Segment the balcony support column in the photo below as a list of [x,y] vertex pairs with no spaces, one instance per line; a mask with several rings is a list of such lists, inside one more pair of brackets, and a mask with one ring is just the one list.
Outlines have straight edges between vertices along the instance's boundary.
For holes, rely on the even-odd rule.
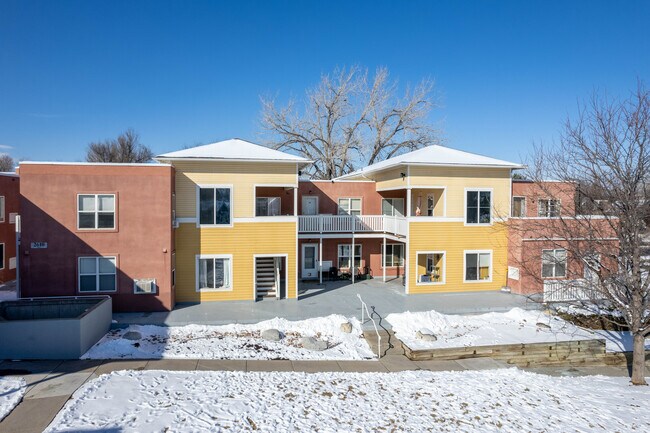
[[321,235],[319,238],[319,284],[322,285],[323,283],[322,276],[323,268],[322,270],[323,258],[322,252],[323,246],[323,239]]
[[386,236],[384,236],[383,239],[382,261],[383,275],[383,281],[385,284],[386,280]]

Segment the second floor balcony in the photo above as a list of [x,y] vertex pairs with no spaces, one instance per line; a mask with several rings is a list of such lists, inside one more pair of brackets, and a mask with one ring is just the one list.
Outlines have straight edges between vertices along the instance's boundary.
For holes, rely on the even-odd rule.
[[298,217],[299,227],[299,233],[384,233],[399,236],[407,236],[408,227],[406,218],[398,216],[374,215],[304,215]]

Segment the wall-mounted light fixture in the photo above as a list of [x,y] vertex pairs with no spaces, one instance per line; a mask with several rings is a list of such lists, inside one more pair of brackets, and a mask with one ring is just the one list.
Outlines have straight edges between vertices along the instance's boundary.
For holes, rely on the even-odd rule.
[[404,179],[406,176],[406,174],[402,172],[400,173],[402,178]]

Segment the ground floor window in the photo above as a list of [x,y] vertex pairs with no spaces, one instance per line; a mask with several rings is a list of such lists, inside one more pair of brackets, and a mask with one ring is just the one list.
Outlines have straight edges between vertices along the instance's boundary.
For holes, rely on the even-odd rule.
[[79,257],[79,292],[85,292],[116,291],[116,257]]
[[542,250],[542,278],[549,278],[566,277],[566,250],[562,249],[550,249],[546,250]]
[[432,251],[428,252],[419,252],[416,254],[417,270],[417,283],[421,284],[444,283],[445,279],[445,252],[441,251]]
[[470,252],[465,252],[465,281],[471,282],[472,281],[491,281],[491,252],[487,251],[472,251]]
[[384,262],[386,267],[404,266],[404,244],[386,244],[386,250]]
[[[350,269],[351,244],[342,244],[338,246],[338,269],[346,268]],[[354,267],[361,267],[361,251],[362,247],[360,244],[356,244],[354,250]]]
[[197,291],[208,290],[232,290],[232,258],[229,256],[197,256]]

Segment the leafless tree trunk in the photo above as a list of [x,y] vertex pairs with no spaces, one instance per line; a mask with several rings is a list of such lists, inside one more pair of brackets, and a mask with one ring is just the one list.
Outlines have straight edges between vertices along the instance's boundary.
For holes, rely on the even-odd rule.
[[[526,224],[526,231],[541,238],[549,245],[566,251],[567,281],[562,282],[563,287],[581,291],[583,300],[574,302],[581,307],[601,315],[606,319],[629,328],[634,340],[632,375],[631,380],[634,385],[645,384],[645,358],[644,341],[650,330],[650,297],[647,258],[649,245],[644,237],[647,231],[646,221],[650,220],[650,205],[647,188],[650,164],[650,93],[640,83],[637,90],[628,100],[616,101],[595,95],[586,107],[582,107],[576,121],[566,121],[560,143],[550,148],[537,147],[527,176],[537,184],[540,199],[561,195],[556,184],[543,181],[549,179],[571,182],[578,187],[580,197],[577,203],[562,203],[559,217],[548,220],[539,220],[537,228],[530,221],[512,220],[511,228],[520,229]],[[530,266],[530,274],[539,275],[540,263],[536,258],[533,263],[521,263],[522,267]],[[615,314],[603,314],[603,301]]]
[[15,162],[11,156],[7,154],[0,154],[0,172],[11,172],[15,171]]
[[434,104],[431,95],[433,83],[426,79],[412,91],[407,90],[403,98],[397,98],[397,83],[389,81],[388,71],[383,68],[378,69],[370,85],[367,71],[353,67],[348,69],[337,69],[332,74],[324,75],[316,88],[307,90],[305,100],[301,107],[292,99],[285,108],[278,108],[272,99],[262,98],[262,128],[270,135],[269,144],[273,148],[293,151],[313,161],[311,169],[313,177],[319,179],[330,179],[350,172],[362,165],[367,165],[398,154],[437,142],[437,132],[427,124],[427,117]]
[[131,129],[129,129],[121,134],[115,139],[102,142],[93,142],[88,145],[86,159],[89,162],[136,163],[143,163],[151,161],[153,157],[153,153],[151,149],[139,142],[139,135]]

